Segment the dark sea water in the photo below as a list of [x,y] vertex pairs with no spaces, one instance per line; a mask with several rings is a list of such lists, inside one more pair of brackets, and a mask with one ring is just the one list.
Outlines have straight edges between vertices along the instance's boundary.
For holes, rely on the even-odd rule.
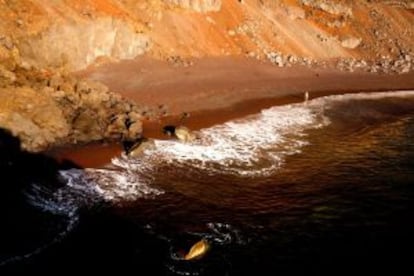
[[[0,238],[0,275],[20,272],[25,274],[99,273],[113,271],[119,275],[346,275],[383,273],[387,275],[413,275],[414,215],[414,91],[339,95],[320,98],[304,103],[273,107],[251,116],[198,131],[199,140],[189,143],[157,139],[155,148],[147,150],[140,158],[118,157],[105,168],[61,171],[62,186],[58,188],[45,187],[36,183],[22,190],[21,197],[13,201],[15,205],[2,219],[3,234]],[[202,259],[185,262],[182,257],[194,243],[206,239],[212,247]]]

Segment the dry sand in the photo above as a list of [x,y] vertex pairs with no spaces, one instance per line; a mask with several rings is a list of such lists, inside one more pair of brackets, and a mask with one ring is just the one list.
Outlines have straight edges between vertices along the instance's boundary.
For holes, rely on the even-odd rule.
[[[252,59],[227,57],[203,59],[172,63],[142,57],[135,60],[103,65],[79,72],[80,76],[103,82],[112,90],[134,100],[139,103],[151,106],[166,105],[170,114],[157,120],[148,121],[144,123],[144,135],[148,137],[162,138],[167,139],[161,132],[162,125],[178,123],[180,114],[187,111],[191,116],[185,120],[185,125],[193,129],[198,129],[206,127],[232,119],[254,113],[271,106],[302,101],[304,92],[308,91],[311,98],[327,95],[366,91],[380,91],[414,89],[414,73],[389,75],[358,72],[345,72],[330,68],[288,67],[280,68],[268,63]],[[101,166],[109,162],[112,157],[121,153],[121,147],[117,145],[93,145],[75,150],[61,151],[59,157],[69,159],[84,167],[92,167]],[[191,66],[184,65],[191,61]]]
[[286,67],[281,68],[266,62],[245,58],[226,57],[191,60],[193,66],[184,66],[181,62],[169,63],[144,57],[134,60],[104,65],[81,72],[82,76],[103,82],[112,90],[143,104],[150,105],[167,104],[172,114],[224,108],[249,100],[270,98],[304,94],[304,90],[311,92],[310,96],[318,94],[314,92],[340,93],[354,91],[364,91],[414,88],[414,74],[389,75],[357,72],[353,73],[340,71],[335,69],[312,69],[304,66]]

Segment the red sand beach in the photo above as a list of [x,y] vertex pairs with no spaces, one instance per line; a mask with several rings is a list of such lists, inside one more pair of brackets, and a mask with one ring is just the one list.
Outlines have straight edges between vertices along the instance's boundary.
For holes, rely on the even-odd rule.
[[[198,129],[257,112],[264,108],[276,105],[302,101],[304,92],[309,91],[310,99],[326,95],[358,92],[398,90],[414,89],[414,73],[402,74],[384,74],[357,72],[346,72],[333,69],[296,66],[280,68],[269,63],[251,59],[226,57],[191,60],[191,65],[172,63],[155,60],[146,57],[142,57],[135,60],[106,64],[77,73],[83,77],[103,82],[112,90],[141,104],[156,107],[162,104],[167,106],[169,115],[161,118],[156,121],[145,121],[144,126],[144,133],[145,137],[168,138],[162,134],[161,129],[164,124],[173,124],[178,122],[180,114],[187,111],[191,116],[185,120],[185,124],[192,129]],[[109,145],[95,144],[77,149],[61,150],[58,156],[62,158],[67,158],[84,167],[94,167],[101,166],[109,162],[112,157],[121,153],[121,147],[117,145]]]

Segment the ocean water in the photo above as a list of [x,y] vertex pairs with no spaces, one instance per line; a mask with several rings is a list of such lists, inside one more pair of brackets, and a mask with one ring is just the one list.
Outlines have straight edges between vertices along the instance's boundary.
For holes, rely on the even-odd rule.
[[[375,93],[360,93],[322,97],[307,102],[273,107],[252,115],[197,131],[197,141],[187,143],[171,140],[156,140],[154,146],[135,159],[124,155],[114,158],[108,165],[98,169],[73,169],[59,172],[63,185],[53,188],[34,183],[22,191],[19,202],[24,207],[16,209],[17,224],[3,219],[2,227],[9,233],[0,238],[0,271],[29,273],[100,272],[116,271],[120,275],[132,272],[137,275],[332,275],[356,273],[385,273],[393,275],[409,275],[412,269],[410,252],[414,245],[414,228],[411,223],[414,211],[414,90]],[[211,248],[203,258],[184,262],[183,257],[193,243],[205,238]]]

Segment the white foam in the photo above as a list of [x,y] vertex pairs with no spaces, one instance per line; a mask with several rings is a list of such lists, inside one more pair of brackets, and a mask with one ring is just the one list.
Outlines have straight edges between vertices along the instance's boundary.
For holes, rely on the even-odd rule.
[[317,104],[326,104],[330,102],[347,101],[352,100],[356,100],[373,99],[371,100],[390,98],[410,98],[414,97],[414,90],[402,90],[398,91],[394,91],[376,92],[367,92],[351,93],[335,95],[328,96],[315,99],[311,101],[314,105]]
[[154,164],[165,163],[177,166],[189,166],[211,171],[212,170],[216,173],[229,173],[244,176],[262,175],[274,171],[282,165],[286,156],[300,152],[300,148],[307,144],[305,130],[312,128],[316,128],[324,126],[329,122],[323,119],[320,114],[301,104],[274,107],[263,111],[259,114],[241,119],[232,121],[209,128],[200,130],[197,134],[200,139],[189,143],[185,143],[173,140],[155,140],[155,149],[147,149],[139,159],[122,157],[113,160],[113,164],[125,168],[136,170],[144,163],[150,163]]
[[240,231],[231,225],[226,223],[211,222],[207,224],[207,226],[210,231],[210,232],[203,235],[204,238],[217,244],[222,244],[220,245],[229,244],[243,244],[247,242],[246,238],[242,237]]
[[146,150],[139,160],[125,157],[114,159],[112,164],[135,171],[140,169],[142,165],[165,163],[175,166],[195,167],[213,173],[229,173],[244,176],[255,176],[273,173],[282,166],[287,156],[300,153],[302,148],[309,143],[306,137],[306,130],[320,128],[329,124],[329,120],[324,115],[324,109],[331,104],[340,101],[368,99],[378,99],[390,97],[414,97],[414,91],[393,91],[395,92],[361,93],[328,96],[315,99],[302,103],[274,107],[264,110],[259,114],[217,125],[210,128],[200,130],[197,135],[201,139],[190,143],[184,143],[173,140],[159,140],[155,141],[156,148]]
[[74,169],[60,172],[63,179],[67,182],[66,186],[49,195],[49,197],[59,201],[60,206],[66,206],[71,201],[73,205],[80,206],[92,206],[98,201],[107,201],[112,203],[116,203],[128,201],[133,201],[139,198],[155,196],[161,194],[162,191],[150,187],[141,179],[139,174],[133,173],[128,170],[116,170],[112,168],[107,168],[103,169],[88,169],[82,170]]
[[129,200],[133,201],[139,198],[155,196],[163,192],[153,188],[151,188],[140,180],[140,176],[127,170],[120,171],[107,168],[108,169],[91,169],[81,170],[75,169],[59,172],[66,184],[62,187],[56,189],[48,188],[37,184],[33,184],[26,190],[25,194],[28,202],[40,210],[56,216],[60,223],[62,228],[50,241],[38,247],[27,253],[11,257],[5,260],[0,260],[0,266],[19,261],[29,258],[42,252],[52,245],[59,242],[67,236],[74,228],[78,224],[79,218],[79,210],[82,208],[89,208],[94,206],[99,202],[105,201],[113,203],[125,202]]
[[103,169],[88,169],[87,171],[91,181],[95,187],[95,191],[107,201],[116,202],[124,201],[128,200],[132,201],[141,198],[155,196],[163,192],[159,190],[151,187],[140,175],[128,170],[124,171]]

